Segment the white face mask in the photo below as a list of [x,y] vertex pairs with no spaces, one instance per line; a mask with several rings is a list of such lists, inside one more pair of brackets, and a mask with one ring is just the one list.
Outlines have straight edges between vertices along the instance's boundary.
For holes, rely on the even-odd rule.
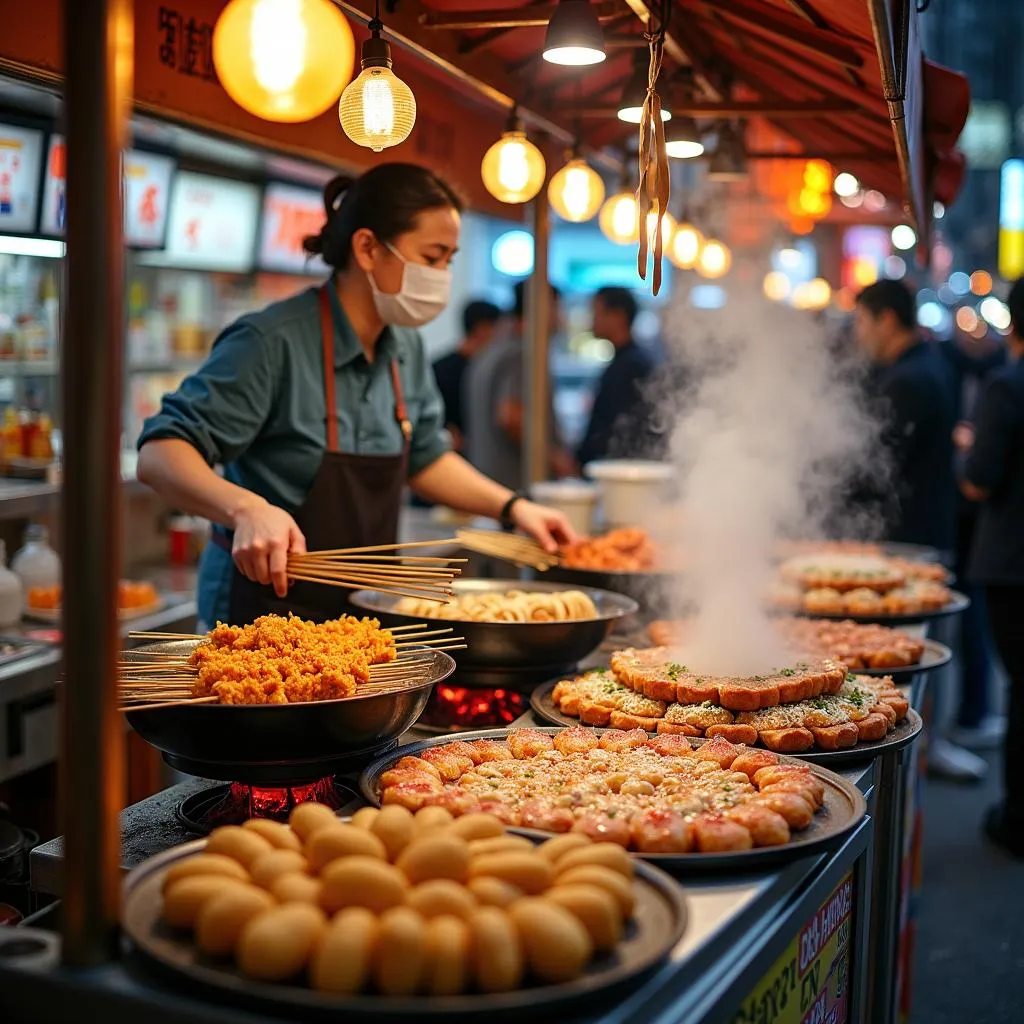
[[408,261],[390,243],[383,243],[403,264],[403,276],[398,292],[390,294],[380,291],[371,273],[367,274],[377,312],[384,324],[406,327],[419,327],[432,320],[442,312],[449,302],[451,287],[451,270],[430,267]]

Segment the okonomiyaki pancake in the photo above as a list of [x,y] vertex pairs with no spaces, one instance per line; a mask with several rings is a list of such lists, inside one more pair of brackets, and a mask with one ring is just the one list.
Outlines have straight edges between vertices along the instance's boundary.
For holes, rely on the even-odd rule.
[[624,685],[654,700],[692,704],[708,701],[730,710],[748,711],[806,699],[838,691],[846,677],[846,667],[830,659],[803,662],[762,675],[743,677],[713,676],[690,671],[685,663],[686,653],[677,649],[661,647],[644,650],[628,649],[612,654],[611,667],[615,678]]
[[[810,825],[825,799],[824,784],[808,766],[780,763],[776,753],[749,749],[717,736],[695,750],[684,736],[649,736],[641,730],[594,732],[578,725],[552,735],[535,729],[511,729],[505,741],[473,741],[431,747],[432,758],[405,756],[380,777],[382,804],[398,804],[413,810],[432,805],[446,808],[455,816],[478,811],[493,813],[506,823],[555,832],[579,831],[605,842],[648,853],[711,853],[781,845]],[[502,747],[506,756],[485,761],[478,759],[477,744],[483,742]]]
[[906,571],[885,558],[840,553],[797,557],[784,562],[780,567],[780,576],[784,581],[795,584],[806,590],[821,588],[829,588],[842,592],[864,588],[881,593],[903,585],[907,578]]

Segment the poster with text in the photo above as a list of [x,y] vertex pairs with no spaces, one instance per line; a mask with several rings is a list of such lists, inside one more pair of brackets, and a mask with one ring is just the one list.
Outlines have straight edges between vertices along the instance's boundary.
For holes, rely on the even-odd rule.
[[35,233],[37,225],[37,213],[43,141],[42,131],[0,124],[0,233]]

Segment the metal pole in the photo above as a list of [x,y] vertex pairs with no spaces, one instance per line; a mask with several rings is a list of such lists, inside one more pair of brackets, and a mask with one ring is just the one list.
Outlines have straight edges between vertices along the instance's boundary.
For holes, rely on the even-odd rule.
[[118,818],[124,794],[124,725],[116,708],[116,661],[119,647],[116,596],[121,564],[120,448],[123,332],[122,152],[125,146],[133,70],[132,0],[65,0],[63,7],[66,57],[65,110],[68,152],[67,201],[67,297],[62,364],[64,460],[63,531],[64,575],[63,595],[64,681],[61,687],[61,812],[65,839],[64,962],[86,967],[115,957],[119,898],[120,836]]
[[549,356],[552,295],[548,280],[548,254],[550,231],[550,216],[546,185],[533,201],[534,269],[526,290],[527,337],[525,341],[524,376],[523,384],[525,421],[524,426],[523,472],[525,486],[546,479],[549,461],[551,397]]

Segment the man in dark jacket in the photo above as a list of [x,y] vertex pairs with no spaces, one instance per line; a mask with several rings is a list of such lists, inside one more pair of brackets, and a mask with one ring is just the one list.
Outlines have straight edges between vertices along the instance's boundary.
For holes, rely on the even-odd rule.
[[615,355],[602,374],[585,435],[576,452],[578,465],[609,457],[650,457],[651,407],[644,390],[655,369],[655,360],[632,338],[632,327],[638,311],[636,299],[628,289],[620,287],[604,287],[595,294],[593,302],[593,332],[596,337],[608,339],[615,348]]
[[972,580],[985,585],[989,617],[995,645],[1009,677],[1010,689],[1004,755],[1004,800],[989,811],[983,824],[988,838],[1015,857],[1024,859],[1024,780],[1019,761],[1024,738],[1024,358],[1024,279],[1015,284],[1008,299],[1012,325],[1008,345],[1011,363],[993,376],[976,410],[974,442],[965,467],[961,488],[968,498],[982,503],[968,570]]
[[956,491],[953,435],[957,420],[954,387],[948,365],[933,345],[922,341],[917,331],[915,298],[902,282],[883,279],[864,289],[857,298],[855,325],[856,338],[877,367],[871,387],[886,421],[885,439],[895,507],[890,510],[887,540],[928,545],[948,554],[954,550],[956,531]]

